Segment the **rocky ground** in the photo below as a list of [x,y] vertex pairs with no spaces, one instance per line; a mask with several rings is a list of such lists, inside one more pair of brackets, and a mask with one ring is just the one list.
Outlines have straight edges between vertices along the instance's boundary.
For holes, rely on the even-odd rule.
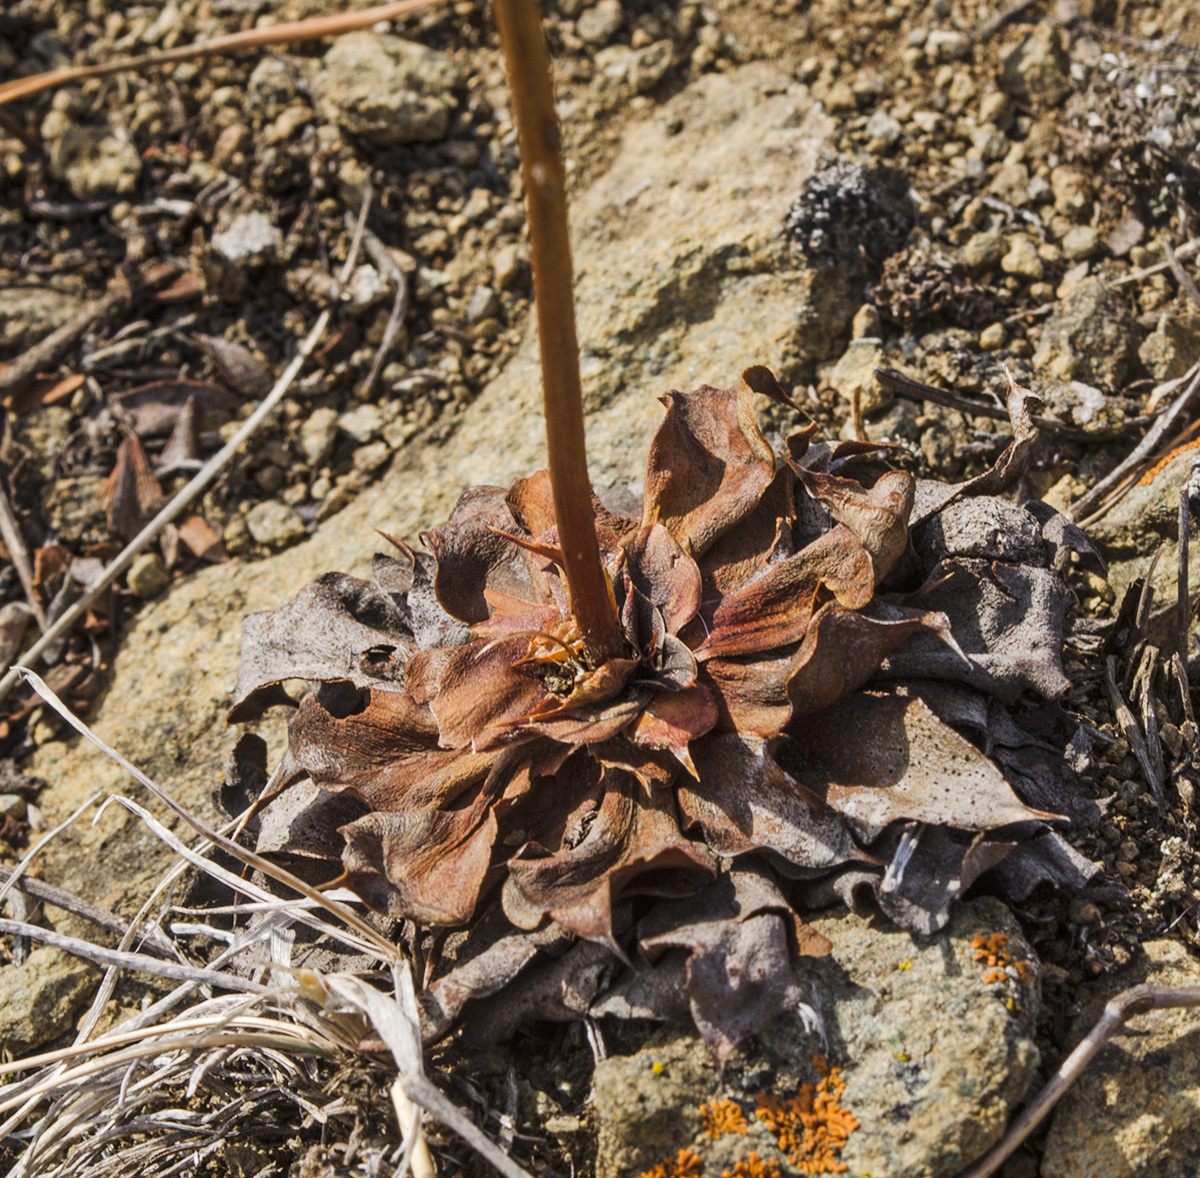
[[[4,386],[3,490],[29,555],[28,589],[7,541],[0,570],[0,637],[7,662],[82,591],[139,523],[238,427],[326,305],[335,324],[279,413],[179,526],[165,534],[49,660],[48,679],[116,747],[205,815],[234,739],[225,725],[243,614],[277,605],[325,570],[363,571],[382,531],[407,538],[442,519],[468,483],[507,483],[544,462],[516,146],[491,19],[482,3],[436,5],[385,30],[84,82],[0,109],[0,363],[14,363],[105,295],[114,301],[29,381]],[[828,433],[893,440],[910,469],[952,480],[983,469],[1007,440],[994,411],[1006,368],[1043,395],[1049,417],[1023,494],[1066,508],[1127,454],[1200,357],[1200,299],[1194,284],[1200,181],[1200,7],[1100,0],[1003,8],[994,4],[736,0],[708,5],[562,0],[548,10],[572,180],[580,324],[594,478],[637,479],[663,390],[733,382],[747,363],[767,363]],[[1070,710],[1094,731],[1071,842],[1109,881],[1085,894],[1036,890],[1013,915],[986,898],[964,906],[949,931],[923,941],[845,913],[823,917],[845,970],[812,975],[859,1127],[843,1154],[854,1172],[948,1176],[995,1139],[1012,1110],[1051,1071],[1114,989],[1146,979],[1198,983],[1200,860],[1193,845],[1194,730],[1166,673],[1144,686],[1139,723],[1160,733],[1163,809],[1103,686],[1101,654],[1117,654],[1127,695],[1136,672],[1109,623],[1161,544],[1174,541],[1179,486],[1191,473],[1188,425],[1114,502],[1085,513],[1109,571],[1080,564]],[[720,1081],[690,1039],[663,1032],[643,1043],[620,1036],[594,1071],[589,1043],[567,1031],[514,1057],[497,1051],[450,1070],[450,1091],[529,1168],[631,1175],[694,1147],[714,1174],[733,1162],[728,1140],[705,1137],[698,1106],[723,1093],[750,1111],[763,1088],[815,1080],[778,1043],[739,1053]],[[1007,1174],[1186,1175],[1198,1165],[1197,1019],[1153,1014],[1137,1021]],[[121,56],[329,11],[327,0],[188,0],[130,8],[102,1],[17,0],[0,15],[0,78]],[[9,864],[96,791],[129,788],[121,773],[67,737],[27,693],[0,703],[5,770],[0,854]],[[36,860],[40,877],[129,915],[162,872],[165,852],[131,815],[113,811],[65,830]],[[0,1041],[17,1054],[66,1034],[95,981],[73,958],[0,941]],[[262,1163],[273,1173],[341,1174],[337,1137],[305,1126]],[[1006,928],[1035,974],[987,984],[971,941]],[[368,191],[367,238],[344,295],[334,287]],[[950,406],[877,378],[879,364],[959,396]],[[1173,547],[1150,574],[1164,604],[1174,599]],[[470,1165],[459,1145],[440,1141],[446,1174]],[[80,923],[48,906],[44,919],[68,932]],[[758,1122],[755,1149],[783,1160]],[[115,1002],[134,1006],[143,992],[124,982]],[[278,755],[282,725],[259,727]]]

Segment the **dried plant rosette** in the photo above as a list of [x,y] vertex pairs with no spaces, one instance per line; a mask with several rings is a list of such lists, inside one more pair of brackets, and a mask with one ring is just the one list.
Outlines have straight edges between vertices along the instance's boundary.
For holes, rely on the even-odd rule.
[[[887,446],[817,443],[814,426],[793,433],[778,456],[754,422],[754,393],[788,400],[765,367],[750,368],[736,388],[672,392],[649,449],[642,497],[622,488],[595,501],[596,531],[622,641],[618,656],[596,661],[573,618],[548,473],[464,493],[447,523],[421,537],[429,551],[376,557],[373,582],[329,573],[281,609],[247,618],[233,720],[247,720],[278,699],[283,680],[312,680],[292,719],[285,784],[307,783],[270,804],[259,849],[340,860],[341,880],[374,909],[429,930],[460,930],[426,971],[427,1033],[445,1033],[470,999],[504,991],[540,960],[545,978],[515,1002],[480,1004],[495,1033],[532,1014],[635,1013],[666,1018],[681,998],[719,1054],[801,999],[790,956],[829,949],[803,922],[803,898],[868,886],[893,918],[925,932],[944,924],[951,899],[1025,840],[1057,863],[1071,854],[1045,828],[1058,815],[1024,803],[999,768],[955,728],[994,728],[1004,704],[1029,689],[1052,696],[1065,688],[1060,653],[1069,595],[1058,571],[1066,545],[1087,547],[1081,535],[1048,507],[1022,508],[991,496],[1021,475],[1031,436],[1028,393],[1011,390],[1016,438],[988,474],[956,486],[921,481],[886,464]],[[1007,748],[1033,745],[1007,714]],[[1027,845],[1022,875],[1041,878]],[[576,997],[564,1008],[561,981]]]
[[[782,1012],[805,1007],[794,962],[831,949],[803,920],[819,903],[872,901],[904,927],[930,933],[947,922],[952,901],[984,874],[1019,899],[1043,880],[1080,884],[1092,870],[1050,826],[1082,808],[1062,752],[1087,753],[1066,713],[1042,710],[1031,734],[1018,719],[1031,695],[1053,700],[1068,689],[1061,649],[1071,596],[1061,574],[1072,550],[1091,551],[1083,534],[1046,505],[997,498],[1017,485],[1029,462],[1034,396],[1009,382],[1013,439],[990,470],[959,485],[922,481],[888,463],[888,445],[818,442],[813,425],[790,434],[777,453],[755,423],[754,396],[791,404],[767,368],[749,367],[737,388],[668,392],[641,484],[596,497],[588,481],[562,157],[544,36],[533,0],[497,0],[529,212],[550,468],[505,487],[468,489],[445,524],[422,537],[428,551],[376,557],[373,581],[329,573],[281,609],[247,618],[233,720],[249,720],[275,702],[295,706],[286,759],[266,792],[257,846],[338,881],[397,922],[420,969],[424,1036],[435,1040],[459,1025],[490,1039],[531,1018],[692,1018],[719,1059]],[[291,679],[310,685],[298,705],[280,690]]]

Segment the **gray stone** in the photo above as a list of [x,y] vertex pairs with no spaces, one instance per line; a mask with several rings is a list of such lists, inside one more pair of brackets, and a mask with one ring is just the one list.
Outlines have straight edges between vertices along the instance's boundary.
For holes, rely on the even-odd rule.
[[1139,358],[1154,378],[1161,381],[1179,378],[1185,374],[1200,356],[1200,315],[1190,303],[1165,313],[1161,316],[1154,332],[1149,335],[1139,348]]
[[[1177,535],[1179,487],[1189,476],[1197,457],[1193,449],[1177,453],[1147,481],[1137,483],[1104,515],[1087,529],[1089,536],[1104,554],[1109,566],[1109,582],[1119,597],[1135,578],[1146,575],[1150,559],[1164,541],[1169,542],[1172,554]],[[1177,567],[1173,555],[1168,559],[1160,559],[1154,567],[1151,578],[1155,602],[1165,605],[1175,601],[1177,592]],[[1200,544],[1193,542],[1190,546],[1190,584],[1200,583]]]
[[[594,1108],[600,1126],[596,1178],[627,1178],[688,1147],[700,1154],[708,1174],[718,1174],[753,1151],[788,1166],[768,1127],[753,1116],[758,1093],[765,1091],[784,1101],[795,1094],[799,1082],[816,1080],[811,1057],[827,1054],[831,1066],[842,1066],[846,1088],[841,1102],[860,1121],[841,1155],[850,1172],[901,1178],[943,1178],[969,1164],[997,1140],[1034,1075],[1037,1056],[1031,1033],[1039,1002],[1037,980],[984,983],[987,967],[975,960],[974,937],[1003,931],[1014,960],[1034,961],[1009,913],[996,901],[963,904],[947,930],[932,938],[918,938],[847,913],[817,917],[811,924],[835,945],[831,958],[799,960],[796,974],[813,987],[825,1025],[827,1052],[818,1034],[806,1034],[798,1017],[785,1016],[730,1057],[722,1080],[697,1035],[665,1030],[634,1055],[603,1060],[596,1067]],[[698,1105],[719,1098],[733,1099],[746,1113],[748,1132],[712,1140],[702,1132]]]
[[311,80],[321,114],[347,131],[382,146],[444,139],[455,104],[454,89],[464,83],[463,69],[448,55],[400,38],[361,30],[339,38],[325,56]]
[[607,44],[622,27],[624,16],[620,0],[600,0],[595,5],[582,12],[577,21],[576,30],[580,38],[586,43],[597,47]]
[[675,62],[676,52],[674,43],[668,40],[660,40],[635,50],[628,67],[627,77],[632,90],[638,94],[645,94],[654,88],[666,75]]
[[234,214],[212,235],[211,244],[213,251],[230,263],[247,265],[276,260],[283,247],[283,234],[264,211],[253,210]]
[[380,441],[359,447],[353,452],[352,461],[354,469],[365,474],[373,474],[382,468],[387,462],[391,455],[391,449],[386,442]]
[[1067,381],[1078,379],[1108,391],[1119,390],[1133,372],[1143,333],[1122,295],[1100,278],[1086,278],[1056,305],[1045,324],[1032,362],[1044,377]]
[[1065,34],[1058,26],[1043,21],[1032,32],[1006,47],[1001,53],[999,82],[1007,93],[1018,100],[1039,105],[1051,105],[1061,102],[1070,91],[1069,70],[1070,64]]
[[357,267],[344,287],[344,297],[352,309],[358,311],[364,310],[381,301],[387,293],[387,287],[378,270],[372,265],[364,264]]
[[1099,232],[1092,226],[1073,226],[1063,237],[1060,243],[1064,256],[1070,261],[1080,261],[1091,257],[1097,250],[1099,243]]
[[17,352],[37,342],[61,326],[81,310],[83,300],[46,287],[30,286],[14,286],[0,289],[0,352]]
[[475,324],[497,315],[500,307],[499,301],[493,288],[488,286],[479,286],[472,294],[466,309],[466,319],[469,324]]
[[[1046,1144],[1041,1173],[1044,1178],[1186,1178],[1200,1169],[1200,1009],[1163,1009],[1133,1018],[1100,1052],[1058,1105]],[[1144,943],[1138,959],[1096,986],[1093,999],[1081,1012],[1071,1037],[1077,1042],[1097,1021],[1107,1000],[1124,988],[1143,983],[1180,987],[1200,987],[1200,968],[1181,943],[1165,939]]]
[[289,62],[279,57],[267,55],[260,60],[250,75],[245,94],[246,108],[266,121],[273,121],[288,107],[297,96],[300,79],[297,69]]
[[127,195],[134,192],[141,174],[142,162],[136,147],[122,128],[71,126],[50,144],[48,155],[51,174],[66,182],[74,197],[80,200],[88,200],[111,195]]
[[292,507],[270,499],[257,505],[246,516],[247,527],[252,538],[258,543],[271,548],[282,548],[306,536],[306,529],[302,519]]
[[497,286],[501,289],[506,289],[513,285],[520,274],[522,269],[522,251],[518,246],[509,244],[498,248],[492,258],[492,266],[494,278]]
[[886,364],[882,348],[877,339],[864,338],[852,340],[845,353],[824,376],[824,383],[851,405],[857,395],[862,414],[873,414],[887,408],[894,398],[892,392],[883,387],[874,372],[875,367]]
[[383,413],[374,403],[363,403],[337,417],[337,427],[359,443],[367,443],[379,434],[384,424]]
[[131,563],[127,576],[127,582],[130,590],[137,598],[148,599],[157,596],[171,582],[171,576],[161,556],[156,553],[142,553]]
[[71,1028],[75,1014],[88,999],[97,972],[91,965],[58,949],[43,946],[34,949],[22,964],[0,966],[0,1043],[11,1057],[18,1057],[55,1038]]
[[973,235],[964,245],[962,253],[964,266],[971,274],[979,274],[996,268],[1006,253],[1006,244],[1003,234],[995,231],[984,231]]
[[1023,235],[1017,235],[1010,239],[1008,248],[1001,260],[1001,268],[1003,272],[1036,281],[1042,279],[1044,272],[1044,265],[1038,254],[1037,247],[1031,239]]
[[332,407],[322,406],[313,410],[300,426],[299,433],[299,445],[309,464],[315,466],[324,461],[330,454],[336,441],[338,428],[338,414]]
[[28,810],[26,799],[19,794],[11,793],[0,793],[0,814],[20,821],[26,818]]
[[864,130],[864,134],[868,140],[878,140],[890,145],[899,140],[902,134],[902,125],[896,118],[884,111],[878,109],[867,120]]

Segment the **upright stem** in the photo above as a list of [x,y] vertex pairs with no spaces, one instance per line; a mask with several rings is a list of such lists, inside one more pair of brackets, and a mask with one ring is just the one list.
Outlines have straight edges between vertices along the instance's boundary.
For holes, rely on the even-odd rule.
[[609,586],[600,562],[587,465],[567,211],[566,182],[559,125],[554,106],[550,64],[538,0],[494,0],[519,140],[530,233],[535,300],[538,319],[550,476],[572,612],[589,650],[599,662],[623,654],[623,640]]

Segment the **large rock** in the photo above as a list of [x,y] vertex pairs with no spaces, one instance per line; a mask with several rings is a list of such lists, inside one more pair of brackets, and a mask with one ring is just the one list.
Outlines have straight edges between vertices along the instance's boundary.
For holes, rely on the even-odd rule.
[[[672,388],[733,384],[748,364],[765,363],[784,370],[794,347],[797,276],[781,230],[788,206],[814,166],[831,124],[777,69],[759,63],[697,80],[651,118],[630,124],[610,172],[574,203],[576,266],[591,472],[596,483],[641,478],[649,435],[663,413],[657,396]],[[466,485],[505,484],[546,465],[536,335],[532,330],[505,372],[466,410],[457,429],[441,440],[414,439],[399,452],[389,473],[367,494],[321,525],[310,539],[262,562],[213,566],[174,586],[137,615],[114,662],[112,687],[90,719],[97,731],[189,806],[211,815],[211,795],[236,737],[223,722],[236,678],[242,616],[282,604],[308,581],[331,569],[363,574],[381,542],[374,529],[409,539],[444,519]],[[47,877],[111,907],[131,902],[156,879],[164,860],[156,841],[127,812],[112,806],[96,827],[79,823],[47,849]],[[40,800],[50,822],[58,821],[94,791],[132,788],[126,776],[90,747],[56,741],[38,748],[28,769],[52,783]],[[283,718],[262,723],[273,757],[284,751]],[[673,118],[684,128],[671,135]]]
[[[1038,1056],[1030,1035],[1038,1006],[1037,980],[986,982],[988,967],[976,959],[975,938],[1000,933],[1009,936],[1007,948],[1014,961],[1031,957],[1010,915],[997,901],[962,904],[946,931],[925,939],[842,912],[811,923],[834,944],[832,957],[802,963],[825,1022],[826,1047],[818,1034],[806,1033],[798,1017],[784,1017],[732,1055],[721,1078],[697,1034],[665,1031],[632,1056],[614,1056],[596,1065],[594,1106],[599,1126],[597,1178],[626,1178],[688,1147],[703,1157],[706,1174],[719,1174],[754,1152],[787,1165],[774,1137],[754,1113],[759,1092],[785,1100],[795,1095],[798,1083],[815,1079],[811,1056],[826,1055],[831,1066],[844,1065],[845,1092],[840,1101],[860,1122],[841,1154],[852,1173],[891,1178],[937,1178],[955,1173],[995,1143],[1032,1079]],[[700,1104],[725,1098],[743,1109],[747,1132],[712,1140],[701,1128]]]
[[[1200,1009],[1157,1010],[1134,1018],[1106,1045],[1058,1106],[1047,1142],[1041,1173],[1044,1178],[1186,1178],[1200,1170]],[[1161,940],[1144,943],[1142,956],[1123,971],[1106,979],[1081,1013],[1075,1035],[1079,1039],[1097,1022],[1106,1001],[1124,988],[1145,982],[1171,987],[1200,987],[1200,967],[1179,941]]]
[[362,31],[349,34],[336,41],[311,79],[321,115],[350,132],[383,146],[414,142],[435,141],[445,137],[455,102],[453,90],[465,80],[460,67],[447,55],[399,37]]

